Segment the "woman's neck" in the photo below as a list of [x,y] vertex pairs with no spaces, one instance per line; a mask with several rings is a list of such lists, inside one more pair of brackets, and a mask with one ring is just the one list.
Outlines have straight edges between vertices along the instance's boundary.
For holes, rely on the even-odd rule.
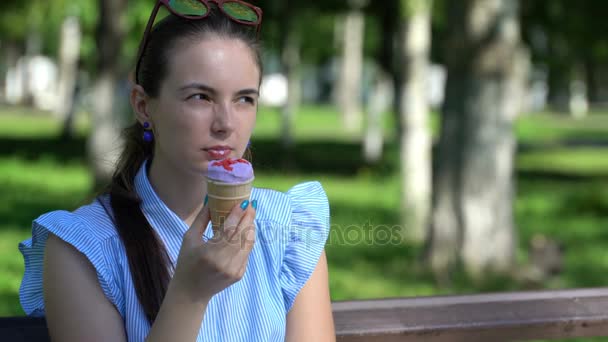
[[204,204],[203,199],[206,192],[206,184],[202,175],[200,176],[188,173],[183,170],[176,168],[170,163],[163,160],[156,155],[149,168],[148,177],[151,184],[156,193],[163,202],[185,222],[190,225]]

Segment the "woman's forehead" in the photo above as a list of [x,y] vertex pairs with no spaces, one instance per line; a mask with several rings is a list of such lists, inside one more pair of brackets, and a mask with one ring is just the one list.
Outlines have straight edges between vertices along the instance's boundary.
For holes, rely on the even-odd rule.
[[195,41],[188,41],[177,45],[169,55],[169,64],[167,81],[178,87],[188,83],[201,82],[215,88],[227,88],[224,90],[248,88],[257,88],[260,77],[260,71],[252,49],[243,42],[237,39],[212,38]]

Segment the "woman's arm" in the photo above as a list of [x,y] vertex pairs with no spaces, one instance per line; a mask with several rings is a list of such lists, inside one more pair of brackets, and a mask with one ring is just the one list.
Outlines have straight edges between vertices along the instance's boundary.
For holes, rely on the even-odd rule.
[[[95,270],[86,257],[69,244],[49,233],[45,254],[44,277],[44,295],[48,328],[53,341],[69,342],[74,341],[114,341],[119,342],[127,340],[123,320],[116,308],[105,296],[99,284]],[[189,298],[185,298],[179,291],[175,291],[170,285],[166,296],[154,325],[153,334],[148,337],[147,341],[195,341],[206,308],[207,301],[196,304]]]
[[76,341],[127,341],[126,337],[123,320],[116,308],[105,296],[98,282],[96,271],[87,258],[72,246],[50,233],[49,234],[45,251],[43,276],[45,308],[48,328],[52,341],[63,341],[67,342]]
[[297,296],[295,301],[287,317],[286,341],[290,342],[305,341],[335,341],[335,335],[331,304],[329,292],[327,262],[325,252],[323,252],[315,269],[311,277]]

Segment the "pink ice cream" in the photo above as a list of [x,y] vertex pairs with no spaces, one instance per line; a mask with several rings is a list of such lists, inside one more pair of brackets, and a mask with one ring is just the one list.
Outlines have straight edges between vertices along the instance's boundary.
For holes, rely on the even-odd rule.
[[228,158],[226,159],[209,161],[207,177],[213,180],[225,183],[240,183],[248,181],[254,176],[252,165],[247,160],[241,159],[234,159]]

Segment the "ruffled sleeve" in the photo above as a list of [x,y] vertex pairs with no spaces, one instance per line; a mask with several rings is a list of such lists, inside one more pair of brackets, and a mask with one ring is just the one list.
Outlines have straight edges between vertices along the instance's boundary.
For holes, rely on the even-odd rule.
[[19,293],[21,305],[26,314],[30,316],[45,316],[43,292],[43,266],[44,252],[49,232],[68,243],[84,254],[96,270],[99,283],[105,295],[117,308],[124,318],[121,302],[121,294],[116,281],[116,272],[108,266],[115,244],[111,236],[100,234],[98,230],[90,229],[86,223],[74,214],[66,211],[54,211],[41,216],[33,222],[31,238],[20,243],[19,250],[23,254],[25,265],[25,270]]
[[291,189],[287,193],[291,203],[292,214],[288,230],[288,235],[280,273],[280,283],[284,299],[286,313],[290,310],[298,294],[312,274],[324,249],[329,234],[330,224],[329,204],[326,194],[320,182],[308,182],[297,185]]

